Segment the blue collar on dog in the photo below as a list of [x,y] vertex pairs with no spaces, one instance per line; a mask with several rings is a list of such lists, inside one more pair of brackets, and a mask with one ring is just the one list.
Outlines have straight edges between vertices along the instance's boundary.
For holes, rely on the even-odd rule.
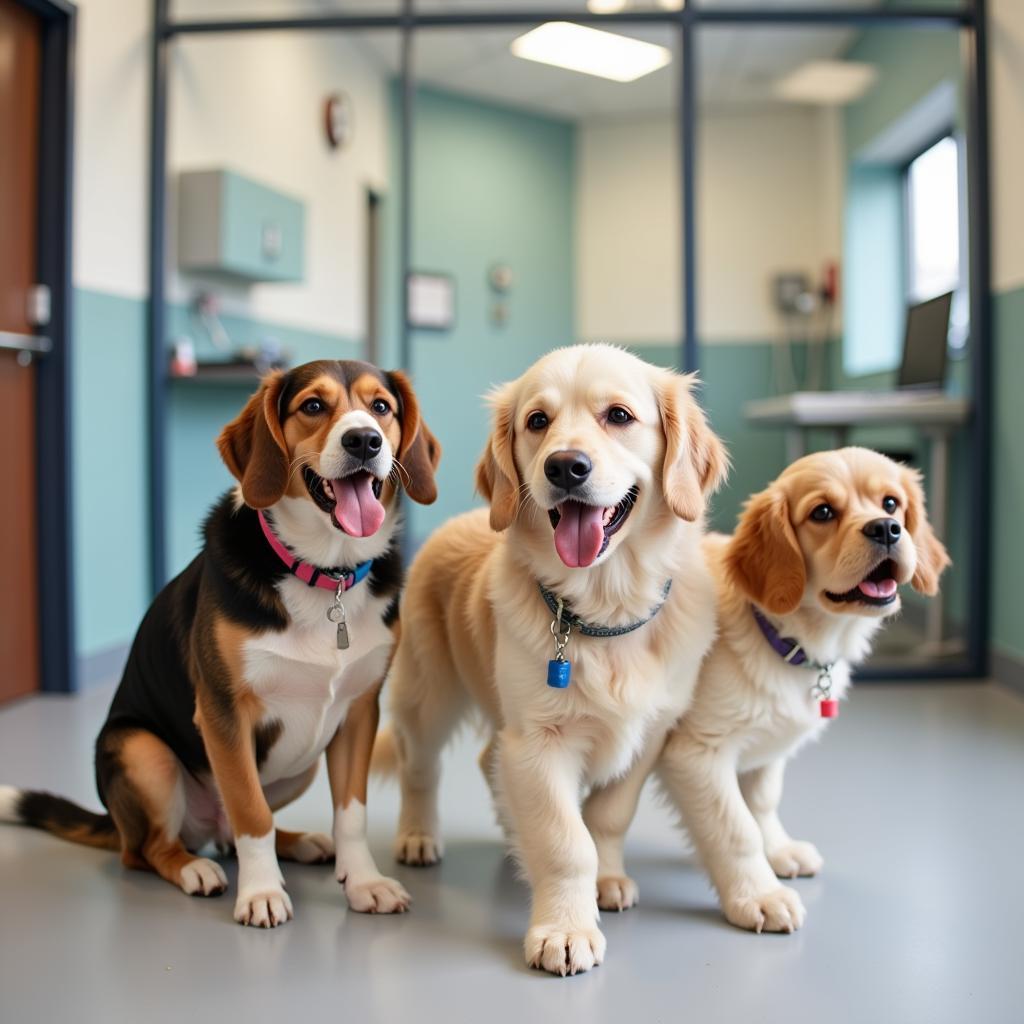
[[[560,622],[569,625],[576,631],[585,636],[603,638],[617,637],[628,634],[644,626],[654,618],[665,604],[672,585],[671,577],[664,584],[661,601],[653,607],[647,617],[621,626],[601,626],[586,623],[562,604]],[[538,587],[545,602],[552,614],[558,619],[560,600],[542,584],[538,583]]]

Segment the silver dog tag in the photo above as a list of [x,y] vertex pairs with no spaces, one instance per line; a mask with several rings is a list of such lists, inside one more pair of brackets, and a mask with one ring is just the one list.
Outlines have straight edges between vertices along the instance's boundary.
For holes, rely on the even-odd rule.
[[346,621],[340,621],[337,625],[337,650],[347,650],[350,645],[349,635]]
[[344,586],[340,583],[333,602],[326,614],[329,621],[337,624],[337,650],[347,650],[350,645],[345,609],[341,599]]

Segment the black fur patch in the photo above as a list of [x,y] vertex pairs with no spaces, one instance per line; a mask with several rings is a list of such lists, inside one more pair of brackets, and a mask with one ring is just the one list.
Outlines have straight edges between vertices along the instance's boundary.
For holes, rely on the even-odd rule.
[[280,720],[274,719],[257,726],[255,732],[255,755],[258,769],[262,767],[270,751],[279,738],[283,730],[283,724]]
[[401,590],[404,580],[404,568],[400,550],[396,547],[392,547],[385,554],[374,560],[368,580],[369,591],[373,597],[384,597],[396,594]]

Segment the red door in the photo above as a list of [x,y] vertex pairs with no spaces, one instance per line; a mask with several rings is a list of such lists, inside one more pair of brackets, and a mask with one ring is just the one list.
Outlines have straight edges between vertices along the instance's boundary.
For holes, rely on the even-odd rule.
[[[36,521],[37,473],[45,479],[46,467],[37,466],[35,435],[35,368],[21,363],[16,351],[0,346],[0,567],[0,702],[38,690],[39,684],[38,571]],[[37,17],[10,0],[0,0],[0,239],[0,341],[13,341],[1,335],[25,335],[33,333],[28,318],[28,293],[36,279],[36,240],[41,31]]]

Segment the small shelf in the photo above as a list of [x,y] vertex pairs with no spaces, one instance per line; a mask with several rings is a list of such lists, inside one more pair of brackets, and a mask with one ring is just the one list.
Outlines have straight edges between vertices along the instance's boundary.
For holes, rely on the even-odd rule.
[[261,369],[254,364],[206,362],[198,364],[196,373],[192,375],[179,375],[168,372],[169,380],[176,383],[192,384],[212,386],[233,386],[244,385],[250,387],[257,385],[267,371]]

